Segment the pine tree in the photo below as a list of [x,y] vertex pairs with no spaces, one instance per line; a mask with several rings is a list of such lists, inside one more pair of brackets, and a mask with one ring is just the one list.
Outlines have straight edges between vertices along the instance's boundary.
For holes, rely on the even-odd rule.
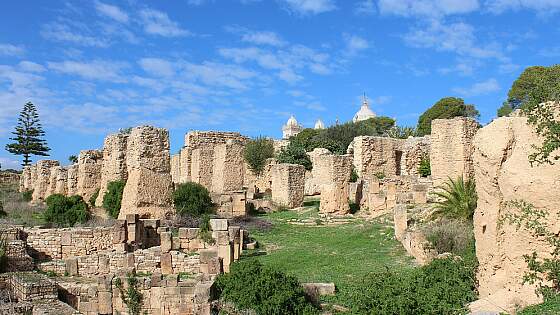
[[9,139],[16,142],[6,145],[6,150],[11,153],[17,155],[23,155],[24,159],[23,160],[22,166],[26,166],[31,164],[30,155],[47,156],[50,149],[43,137],[45,134],[39,121],[39,116],[35,106],[32,102],[27,102],[24,107],[19,116],[17,125],[12,133],[15,137]]

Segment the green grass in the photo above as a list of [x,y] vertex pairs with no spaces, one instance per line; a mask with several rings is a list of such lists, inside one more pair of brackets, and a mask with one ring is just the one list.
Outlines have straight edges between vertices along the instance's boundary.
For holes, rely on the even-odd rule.
[[0,224],[11,224],[31,226],[43,225],[45,222],[42,215],[46,206],[42,205],[32,205],[24,200],[23,195],[18,192],[18,183],[14,182],[15,183],[4,183],[0,184],[0,199],[3,203],[5,212],[7,213],[7,217],[0,218]]
[[272,266],[296,276],[302,282],[334,282],[339,292],[336,297],[324,300],[344,305],[346,293],[367,273],[381,270],[386,267],[393,269],[404,269],[412,267],[412,259],[407,256],[403,248],[393,237],[392,223],[379,221],[369,222],[359,219],[349,219],[349,222],[341,225],[331,226],[325,224],[317,226],[309,226],[295,225],[287,222],[296,220],[314,223],[318,217],[317,208],[313,206],[301,212],[289,211],[277,212],[260,217],[274,222],[271,230],[265,232],[256,230],[250,231],[252,237],[259,241],[260,249],[245,253],[244,259],[258,259],[264,264]]
[[560,295],[555,298],[550,299],[546,302],[536,305],[530,306],[517,313],[519,315],[553,315],[560,314]]

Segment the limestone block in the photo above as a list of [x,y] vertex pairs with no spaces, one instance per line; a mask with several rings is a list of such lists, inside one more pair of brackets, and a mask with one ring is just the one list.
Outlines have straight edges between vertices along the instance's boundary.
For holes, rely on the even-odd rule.
[[302,165],[290,164],[282,164],[273,165],[271,172],[272,172],[272,201],[276,204],[290,208],[294,208],[299,207],[303,204],[305,183],[305,169]]
[[173,212],[172,201],[171,195],[173,190],[173,185],[170,172],[169,138],[168,131],[164,129],[160,129],[148,126],[139,127],[133,128],[128,138],[127,145],[126,162],[128,174],[128,178],[123,193],[122,203],[119,218],[123,218],[128,214],[138,214],[143,218],[153,218],[160,219]]
[[218,245],[218,256],[222,259],[223,267],[223,271],[227,273],[228,273],[230,269],[230,265],[233,261],[233,248],[232,244],[227,244],[229,245]]
[[342,215],[349,213],[350,211],[348,191],[348,183],[332,183],[330,184],[323,184],[321,190],[321,199],[319,213],[334,213]]
[[369,199],[369,207],[370,211],[383,211],[387,209],[387,202],[385,194],[381,192],[377,194],[371,194],[371,193],[368,195]]
[[77,194],[83,197],[84,200],[89,203],[90,198],[95,194],[100,187],[101,171],[103,152],[98,150],[84,150],[79,153],[77,168],[78,166],[77,183]]
[[70,258],[65,261],[66,265],[66,272],[67,272],[69,276],[74,276],[78,275],[78,260],[75,258]]
[[394,228],[395,238],[400,241],[401,241],[408,227],[408,223],[407,210],[406,205],[399,205],[394,208]]
[[112,314],[113,310],[112,299],[112,292],[106,291],[102,291],[104,292],[98,292],[98,310],[100,314]]
[[52,168],[59,165],[59,161],[49,160],[39,160],[36,165],[36,169],[37,177],[33,189],[32,199],[34,202],[39,201],[43,201],[46,199],[50,186],[50,182],[51,172]]
[[175,154],[171,155],[170,165],[171,169],[171,175],[173,183],[180,183],[181,169],[181,157],[180,153]]
[[170,251],[172,248],[172,233],[170,232],[164,232],[160,234],[161,240],[161,251],[162,253],[166,253]]
[[[535,133],[533,126],[527,124],[527,117],[501,117],[479,130],[474,139],[474,169],[478,199],[477,208],[474,215],[474,231],[476,243],[476,253],[480,264],[478,269],[477,278],[479,285],[480,298],[484,298],[497,305],[505,305],[507,311],[512,312],[516,304],[523,305],[536,303],[540,301],[529,284],[521,285],[524,273],[528,271],[523,255],[537,252],[541,257],[551,251],[550,245],[524,229],[517,230],[515,226],[505,223],[500,228],[499,224],[505,212],[519,213],[519,209],[512,207],[506,207],[506,203],[513,200],[524,200],[538,209],[548,209],[547,229],[558,235],[560,228],[559,214],[560,210],[560,168],[558,164],[530,164],[527,156],[534,152],[533,145],[540,146],[542,141]],[[497,300],[501,295],[505,300]]]
[[57,169],[56,167],[56,182],[55,189],[54,193],[58,194],[67,195],[68,177],[68,171],[67,169],[62,167],[58,167]]
[[161,256],[161,273],[164,275],[172,274],[173,273],[172,262],[172,257],[170,253],[162,253]]
[[222,262],[221,258],[217,257],[212,257],[214,258],[209,259],[208,264],[208,274],[211,275],[217,275],[221,273],[222,273]]
[[472,157],[474,148],[472,142],[475,134],[478,128],[478,123],[473,119],[462,117],[458,117],[451,119],[436,119],[432,121],[431,143],[430,154],[431,174],[433,182],[436,187],[442,184],[450,178],[455,179],[458,177],[472,178],[474,173]]
[[207,263],[213,258],[218,257],[218,253],[217,249],[213,248],[211,249],[202,249],[199,251],[200,257],[200,263],[208,264]]
[[213,231],[228,231],[228,220],[226,219],[210,219],[210,224],[212,232]]
[[101,207],[105,193],[107,192],[107,186],[109,182],[116,181],[126,181],[127,177],[126,158],[126,154],[128,134],[119,132],[119,133],[109,135],[104,139],[103,152],[100,181],[99,187],[101,188],[96,202],[96,206]]
[[226,143],[216,145],[214,148],[213,157],[213,163],[211,191],[215,193],[225,193],[239,190],[243,188],[244,174],[244,159],[243,155],[244,149],[244,141],[235,141],[230,139],[226,141]]
[[78,194],[77,186],[78,178],[78,165],[76,164],[72,164],[74,165],[69,166],[67,172],[67,187],[66,191],[69,196]]

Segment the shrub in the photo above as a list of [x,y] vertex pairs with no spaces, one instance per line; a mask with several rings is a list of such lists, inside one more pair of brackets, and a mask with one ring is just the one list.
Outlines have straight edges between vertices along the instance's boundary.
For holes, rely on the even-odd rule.
[[126,291],[124,290],[122,282],[120,278],[115,279],[115,285],[119,291],[122,300],[129,310],[131,314],[135,315],[139,315],[142,307],[143,297],[142,293],[138,290],[138,281],[134,272],[127,274],[127,283],[128,287]]
[[462,256],[465,252],[469,250],[470,243],[474,240],[473,228],[472,225],[462,220],[455,220],[443,219],[431,223],[431,224],[424,228],[424,233],[427,239],[438,254],[447,253],[452,253],[456,255]]
[[33,190],[28,190],[21,193],[21,197],[23,201],[30,202],[32,199]]
[[199,216],[199,215],[211,212],[213,204],[208,190],[203,186],[197,183],[189,182],[188,183],[180,184],[173,193],[173,197],[174,203],[177,213],[181,215],[188,214]]
[[404,127],[398,126],[394,126],[394,127],[388,130],[385,134],[385,136],[392,138],[402,139],[406,139],[410,137],[413,137],[417,135],[416,129],[415,127],[411,127],[405,126]]
[[125,182],[121,181],[113,181],[108,183],[107,187],[107,191],[103,197],[103,207],[112,218],[117,218],[120,212],[121,205],[123,193],[125,185]]
[[543,303],[536,305],[530,306],[516,313],[518,315],[555,315],[560,314],[560,295],[555,297],[548,300]]
[[233,303],[238,310],[253,310],[257,314],[267,315],[294,314],[318,314],[317,310],[310,302],[306,296],[303,288],[295,277],[262,265],[259,261],[252,260],[250,261],[240,261],[232,264],[230,273],[220,275],[216,281],[216,288],[218,296],[224,301]]
[[459,259],[446,258],[433,260],[430,264],[407,272],[399,273],[389,270],[370,274],[365,277],[360,285],[354,289],[350,296],[353,314],[373,314],[386,315],[399,314],[403,315],[430,314],[457,314],[465,312],[465,304],[476,299],[475,273],[472,265]]
[[4,272],[6,271],[7,259],[6,249],[7,245],[6,238],[3,234],[1,237],[0,235],[0,272]]
[[354,183],[355,181],[356,183],[359,177],[355,168],[352,168],[352,170],[350,178],[350,182]]
[[212,236],[212,234],[210,222],[210,218],[208,214],[204,214],[202,217],[198,227],[199,229],[198,233],[198,237],[208,244],[214,244],[215,242]]
[[312,169],[312,163],[309,157],[306,152],[304,147],[295,143],[290,143],[287,147],[282,149],[277,158],[280,163],[286,163],[303,165],[307,171]]
[[89,204],[93,207],[95,207],[95,204],[97,199],[99,195],[100,189],[98,188],[90,198],[89,200]]
[[263,137],[259,137],[248,142],[245,147],[244,152],[244,158],[247,163],[255,175],[261,174],[266,164],[266,159],[274,157],[274,145],[272,140]]
[[424,155],[421,160],[418,169],[418,173],[419,173],[421,177],[426,177],[431,175],[431,166],[429,156],[425,155]]
[[471,220],[477,205],[477,197],[474,180],[469,180],[465,181],[461,176],[455,180],[449,179],[433,193],[441,200],[435,202],[435,210],[434,215],[441,215],[445,217],[451,218]]
[[73,196],[67,197],[60,194],[54,194],[46,198],[47,208],[44,213],[44,219],[48,222],[54,223],[65,226],[72,226],[77,223],[85,223],[89,218],[88,205],[83,200],[81,196]]

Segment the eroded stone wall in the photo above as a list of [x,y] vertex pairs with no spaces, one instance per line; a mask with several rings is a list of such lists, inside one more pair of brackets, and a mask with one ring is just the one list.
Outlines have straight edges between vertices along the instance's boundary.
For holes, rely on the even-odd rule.
[[353,160],[358,176],[366,178],[374,176],[376,174],[383,174],[386,176],[392,176],[401,175],[401,162],[402,160],[404,140],[385,137],[369,136],[360,136],[353,139]]
[[305,168],[301,165],[280,163],[282,164],[273,165],[271,170],[272,176],[272,183],[271,187],[272,191],[272,201],[276,204],[290,208],[294,208],[302,206],[304,197],[305,181]]
[[61,167],[57,167],[56,170],[56,177],[55,179],[56,181],[54,193],[59,194],[66,195],[67,193],[68,179],[68,172],[67,168]]
[[144,218],[163,218],[168,214],[173,212],[172,201],[172,195],[173,187],[170,170],[169,137],[168,131],[165,129],[147,126],[133,128],[130,133],[127,144],[126,161],[128,173],[128,178],[123,193],[122,204],[119,216],[122,220],[128,214],[138,214]]
[[127,177],[126,156],[128,134],[122,133],[118,133],[116,134],[112,134],[107,136],[104,141],[103,152],[103,156],[100,181],[99,187],[100,189],[98,197],[96,200],[96,206],[102,206],[104,196],[107,191],[107,186],[109,182],[116,181],[126,181]]
[[527,124],[527,117],[501,117],[479,130],[474,139],[474,170],[478,199],[477,208],[474,215],[474,231],[476,242],[476,252],[479,263],[477,275],[480,297],[499,309],[513,311],[517,305],[521,306],[540,302],[534,292],[535,287],[528,284],[522,285],[522,277],[527,270],[527,264],[522,256],[537,252],[540,257],[546,257],[551,250],[550,245],[541,238],[537,238],[524,229],[518,230],[510,224],[499,224],[506,212],[520,214],[519,208],[507,206],[508,202],[523,200],[539,209],[547,209],[549,215],[546,221],[548,230],[557,235],[560,233],[560,180],[560,165],[530,164],[527,156],[534,152],[533,145],[540,145],[541,141],[534,132],[534,127]]
[[88,203],[90,199],[100,188],[101,171],[103,156],[103,152],[99,150],[84,150],[79,153],[77,168],[78,166],[77,183],[77,194],[83,197],[83,198]]
[[76,164],[72,164],[74,165],[70,165],[67,169],[67,187],[66,191],[69,196],[78,194],[77,183],[78,185],[78,165]]
[[36,165],[36,169],[37,177],[34,183],[33,189],[32,200],[35,202],[42,201],[48,196],[46,195],[49,191],[50,187],[51,169],[55,166],[59,166],[59,162],[52,160],[39,160]]
[[436,119],[432,121],[432,126],[430,155],[431,173],[433,180],[435,186],[439,186],[450,178],[455,179],[462,176],[465,179],[473,177],[474,173],[472,157],[474,148],[472,142],[475,134],[478,128],[478,124],[474,119],[463,117],[457,117],[452,119]]
[[327,213],[346,214],[350,211],[348,189],[352,168],[352,155],[337,155],[331,154],[329,155],[323,155],[318,159],[317,164],[320,165],[319,171],[326,173],[318,178],[323,178],[321,186],[321,194],[320,213]]
[[173,183],[181,183],[181,177],[180,179],[181,171],[181,154],[180,153],[171,155],[171,162],[170,160],[171,166],[171,175]]
[[245,146],[242,142],[234,140],[229,140],[224,144],[217,145],[214,149],[214,159],[212,177],[212,186],[211,191],[215,193],[227,193],[239,190],[243,188],[245,170],[244,169],[245,163],[243,154]]
[[430,153],[430,147],[431,141],[429,135],[424,137],[411,137],[405,140],[403,146],[403,152],[401,166],[401,175],[405,175],[420,176],[418,169],[423,158],[429,159]]

